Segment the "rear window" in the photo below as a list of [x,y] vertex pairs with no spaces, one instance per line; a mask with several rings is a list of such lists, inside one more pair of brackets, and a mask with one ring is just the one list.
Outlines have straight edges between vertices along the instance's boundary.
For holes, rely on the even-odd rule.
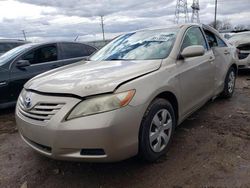
[[92,47],[84,44],[76,43],[63,43],[62,45],[61,43],[62,54],[63,55],[61,55],[63,59],[75,58],[79,57],[90,56],[95,50],[96,49]]

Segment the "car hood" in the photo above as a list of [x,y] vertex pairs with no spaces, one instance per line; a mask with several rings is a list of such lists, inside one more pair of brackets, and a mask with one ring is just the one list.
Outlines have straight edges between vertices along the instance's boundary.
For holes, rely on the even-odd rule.
[[156,70],[160,68],[162,60],[138,60],[136,61],[91,61],[85,62],[83,61],[57,69],[44,73],[35,77],[29,81],[24,85],[25,89],[33,90],[41,92],[49,93],[68,94],[72,94],[83,97],[103,93],[112,92],[122,83],[140,76]]
[[236,47],[237,47],[244,44],[249,44],[250,42],[250,38],[241,38],[243,39],[233,40],[229,40],[229,42],[235,46]]

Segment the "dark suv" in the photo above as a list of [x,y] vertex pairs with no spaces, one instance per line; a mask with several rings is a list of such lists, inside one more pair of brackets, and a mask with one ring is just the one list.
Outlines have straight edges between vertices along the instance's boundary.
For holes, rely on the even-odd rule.
[[27,41],[20,40],[6,39],[0,39],[0,56],[6,52],[14,48],[27,43]]
[[94,52],[96,51],[96,48],[82,43],[70,42],[54,42],[50,43],[31,43],[20,46],[13,49],[0,56],[0,108],[3,108],[14,105],[23,86],[29,79],[39,74],[52,69],[80,61],[81,60],[85,59]]

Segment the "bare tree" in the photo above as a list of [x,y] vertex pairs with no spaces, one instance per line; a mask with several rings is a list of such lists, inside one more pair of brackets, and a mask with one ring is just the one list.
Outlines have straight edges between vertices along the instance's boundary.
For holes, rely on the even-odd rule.
[[238,31],[239,30],[243,30],[247,28],[246,26],[242,24],[239,24],[235,26],[235,30]]
[[[226,19],[222,21],[221,20],[217,20],[216,22],[216,26],[217,30],[228,30],[233,29],[233,27],[229,20]],[[214,26],[214,22],[211,22],[209,25],[213,27]]]

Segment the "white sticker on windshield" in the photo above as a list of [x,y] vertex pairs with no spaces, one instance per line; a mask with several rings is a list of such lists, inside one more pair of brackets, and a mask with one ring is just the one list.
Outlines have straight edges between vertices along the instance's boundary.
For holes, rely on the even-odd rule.
[[160,34],[149,38],[148,40],[147,38],[147,41],[151,41],[162,42],[166,42],[170,40],[173,36],[175,34]]

